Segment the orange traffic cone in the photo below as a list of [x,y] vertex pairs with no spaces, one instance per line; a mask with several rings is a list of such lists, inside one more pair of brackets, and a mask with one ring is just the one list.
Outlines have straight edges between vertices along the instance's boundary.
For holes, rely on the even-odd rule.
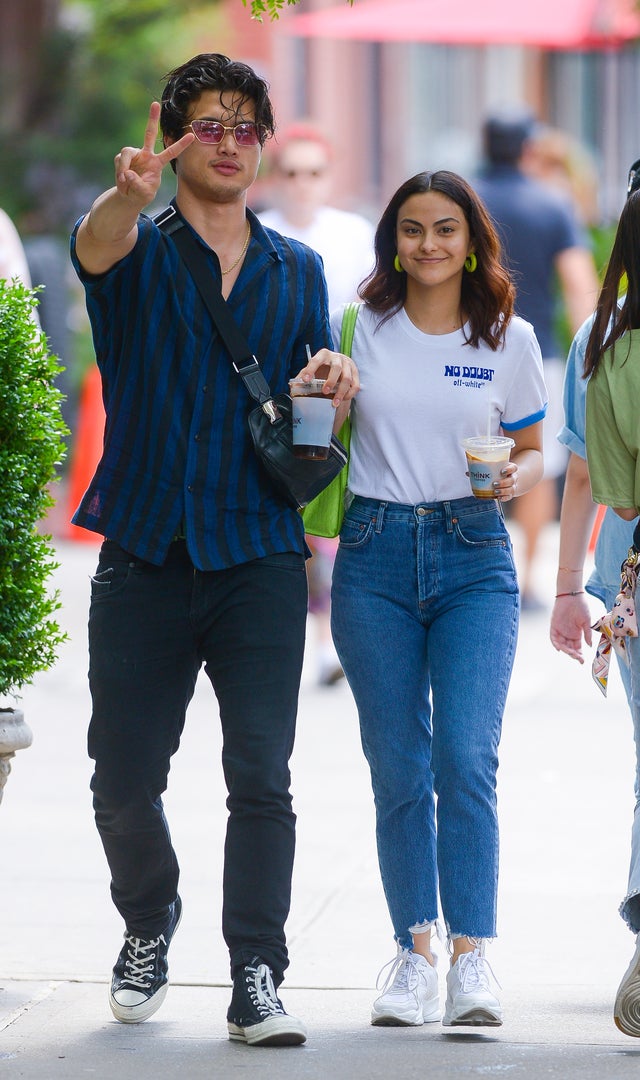
[[607,507],[599,503],[589,543],[588,548],[589,553],[594,553],[596,545],[602,522],[606,512]]
[[[102,453],[105,417],[101,388],[101,378],[98,368],[94,363],[84,378],[79,404],[77,432],[72,456],[69,481],[68,508],[70,518],[77,508],[92,478]],[[68,538],[82,542],[100,543],[103,539],[99,534],[75,525],[69,520],[66,534]]]

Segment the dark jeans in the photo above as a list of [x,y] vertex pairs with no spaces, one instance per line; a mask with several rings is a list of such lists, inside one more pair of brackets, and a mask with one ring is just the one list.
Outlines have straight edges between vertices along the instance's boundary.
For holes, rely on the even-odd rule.
[[218,699],[223,735],[223,769],[228,792],[223,893],[223,933],[230,952],[232,974],[257,954],[272,968],[278,984],[288,963],[284,927],[289,910],[296,821],[291,806],[289,760],[293,747],[298,694],[303,659],[307,598],[304,556],[294,553],[274,555],[213,573],[194,570],[183,541],[173,542],[165,565],[156,567],[137,559],[108,539],[103,545],[93,585],[89,622],[90,677],[93,711],[89,732],[89,754],[96,762],[92,784],[96,821],[111,871],[113,900],[131,933],[146,938],[158,936],[167,925],[168,909],[176,896],[179,871],[163,809],[162,794],[166,789],[171,756],[178,748],[188,706],[202,662]]

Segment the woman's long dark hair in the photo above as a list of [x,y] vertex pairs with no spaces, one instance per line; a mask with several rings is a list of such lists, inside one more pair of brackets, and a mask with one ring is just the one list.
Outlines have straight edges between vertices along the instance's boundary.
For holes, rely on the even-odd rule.
[[515,291],[508,273],[501,261],[501,246],[497,233],[479,196],[462,177],[452,172],[442,170],[435,172],[422,172],[408,180],[396,191],[384,211],[377,228],[375,238],[376,263],[371,275],[360,285],[359,294],[373,311],[384,315],[383,323],[403,307],[407,291],[407,275],[396,271],[393,264],[397,249],[397,221],[400,208],[411,196],[432,191],[440,193],[455,202],[465,215],[477,259],[477,269],[472,274],[464,270],[462,280],[461,306],[470,324],[468,343],[477,348],[482,340],[494,351],[500,346],[513,312]]
[[[595,373],[605,353],[612,348],[612,357],[615,350],[615,344],[627,330],[640,328],[640,191],[636,191],[628,199],[622,211],[606,273],[597,303],[595,315],[585,353],[584,378]],[[617,305],[620,283],[624,273],[627,277],[627,289],[622,305]]]

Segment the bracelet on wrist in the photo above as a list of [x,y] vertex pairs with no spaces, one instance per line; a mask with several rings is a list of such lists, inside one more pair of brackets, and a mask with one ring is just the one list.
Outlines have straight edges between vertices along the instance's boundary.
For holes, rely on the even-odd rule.
[[571,596],[572,597],[586,593],[584,589],[572,591],[567,592],[563,592],[555,594],[555,598],[567,597]]

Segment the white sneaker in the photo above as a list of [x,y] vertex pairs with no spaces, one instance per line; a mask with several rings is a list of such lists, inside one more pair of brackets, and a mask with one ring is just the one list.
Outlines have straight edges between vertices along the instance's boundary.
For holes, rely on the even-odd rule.
[[636,947],[634,955],[617,991],[614,1008],[614,1020],[616,1025],[624,1034],[634,1037],[640,1037],[640,932],[636,939]]
[[372,1007],[371,1024],[377,1026],[417,1026],[426,1023],[439,1021],[441,1016],[439,1000],[438,978],[436,968],[436,957],[433,965],[423,956],[407,949],[398,948],[397,957],[386,966],[391,968],[384,985],[382,995],[376,999]]
[[449,971],[446,978],[447,992],[443,1025],[448,1026],[462,1025],[487,1026],[500,1026],[502,1022],[502,1009],[499,1001],[490,989],[490,977],[497,982],[489,964],[484,957],[480,946],[472,952],[463,953]]

